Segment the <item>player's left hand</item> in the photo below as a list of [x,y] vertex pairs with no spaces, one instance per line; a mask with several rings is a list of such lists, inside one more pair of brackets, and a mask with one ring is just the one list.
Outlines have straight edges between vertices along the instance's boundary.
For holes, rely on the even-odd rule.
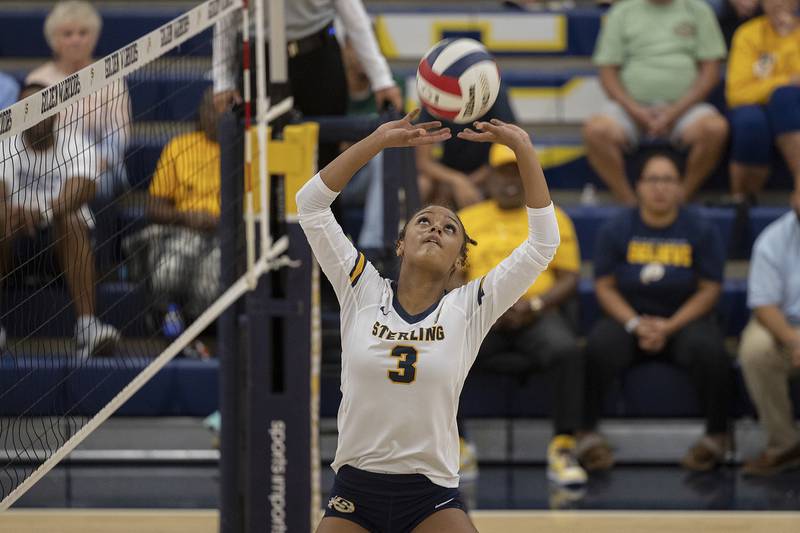
[[441,121],[435,121],[413,124],[414,120],[419,116],[420,109],[416,109],[402,119],[385,123],[378,127],[372,135],[376,136],[382,148],[417,146],[442,142],[451,138],[450,128],[442,128]]
[[473,123],[474,129],[467,128],[458,134],[458,138],[474,142],[481,142],[498,143],[503,144],[516,151],[517,149],[532,146],[530,137],[525,130],[516,125],[503,122],[497,119],[492,119],[488,122],[482,121],[477,121]]
[[375,91],[374,94],[377,110],[382,112],[389,105],[393,106],[396,111],[402,112],[403,108],[403,100],[401,90],[395,85],[394,85]]

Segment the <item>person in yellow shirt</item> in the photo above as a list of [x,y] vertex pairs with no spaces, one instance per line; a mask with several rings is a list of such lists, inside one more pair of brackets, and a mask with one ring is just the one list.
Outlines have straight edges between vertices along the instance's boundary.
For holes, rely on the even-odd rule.
[[798,0],[762,0],[762,6],[765,14],[742,25],[735,33],[729,58],[726,91],[732,129],[732,139],[730,171],[732,193],[736,202],[743,202],[760,191],[769,174],[773,140],[782,153],[793,176],[795,190],[800,190],[800,20]]
[[[554,436],[548,449],[548,478],[561,485],[580,485],[586,482],[586,474],[576,461],[574,433],[581,421],[583,378],[583,354],[577,343],[576,333],[561,308],[576,295],[581,261],[574,226],[568,215],[556,206],[556,214],[561,243],[547,270],[542,273],[518,302],[500,317],[484,340],[476,362],[477,370],[522,375],[529,372],[552,371],[554,378]],[[488,186],[491,198],[458,212],[466,230],[479,244],[470,251],[466,272],[469,280],[483,277],[527,238],[528,226],[520,177],[514,152],[503,145],[492,145],[489,157],[492,173]]]
[[[149,188],[148,217],[153,224],[146,229],[149,247],[147,260],[150,273],[151,288],[166,311],[167,304],[175,304],[170,313],[170,320],[183,322],[177,306],[182,304],[184,313],[193,318],[200,315],[219,293],[220,252],[216,229],[220,213],[220,149],[217,140],[217,113],[214,108],[212,91],[204,94],[198,110],[198,127],[196,131],[176,136],[167,143],[162,152]],[[164,333],[168,336],[178,333],[175,323],[165,326]]]

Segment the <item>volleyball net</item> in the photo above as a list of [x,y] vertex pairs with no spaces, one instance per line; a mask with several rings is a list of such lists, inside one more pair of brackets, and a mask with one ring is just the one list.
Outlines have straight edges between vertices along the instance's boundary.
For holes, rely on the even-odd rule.
[[[0,511],[8,508],[177,357],[207,359],[216,355],[214,321],[246,293],[256,288],[262,275],[287,263],[287,237],[272,241],[269,176],[266,122],[292,107],[289,101],[269,109],[263,84],[259,88],[259,115],[253,115],[248,81],[250,16],[244,0],[208,0],[133,42],[58,81],[30,79],[17,103],[0,111],[0,326],[0,443]],[[218,127],[222,116],[214,101],[212,85],[222,74],[242,88],[242,110],[223,131]],[[315,133],[304,130],[287,134],[297,146],[274,147],[282,158],[297,157],[313,162],[279,171],[299,175],[313,168]],[[242,152],[227,157],[225,146],[236,146]],[[152,406],[163,400],[156,396],[140,398]]]

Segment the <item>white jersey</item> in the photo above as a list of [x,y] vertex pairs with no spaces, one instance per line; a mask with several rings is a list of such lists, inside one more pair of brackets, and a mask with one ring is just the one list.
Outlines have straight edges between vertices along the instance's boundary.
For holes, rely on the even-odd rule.
[[344,464],[374,473],[423,474],[439,486],[458,487],[459,451],[456,417],[461,390],[484,337],[498,317],[519,299],[551,260],[559,243],[557,224],[552,204],[544,209],[528,209],[531,232],[529,238],[485,277],[449,292],[424,312],[411,316],[403,310],[395,298],[394,283],[381,277],[349,241],[336,221],[329,207],[337,195],[317,175],[297,193],[300,224],[322,269],[334,287],[341,309],[342,372],[341,383],[342,400],[338,412],[338,446],[332,467],[336,472]]

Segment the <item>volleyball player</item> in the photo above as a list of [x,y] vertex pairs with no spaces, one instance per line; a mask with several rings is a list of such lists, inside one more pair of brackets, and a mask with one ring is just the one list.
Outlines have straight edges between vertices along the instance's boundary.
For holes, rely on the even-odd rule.
[[402,262],[397,281],[384,280],[345,236],[328,207],[358,169],[385,148],[439,143],[451,136],[437,121],[413,125],[417,110],[401,120],[383,124],[368,137],[352,146],[312,178],[297,194],[300,223],[323,270],[336,291],[341,310],[342,364],[341,388],[343,395],[338,415],[338,444],[333,466],[336,476],[324,517],[317,533],[384,532],[475,532],[458,494],[459,449],[456,416],[460,391],[490,325],[520,297],[547,266],[559,243],[557,224],[544,175],[526,131],[497,120],[475,123],[475,130],[465,130],[458,135],[467,141],[503,143],[515,151],[524,186],[529,222],[529,238],[485,277],[447,293],[451,277],[466,264],[468,244],[473,244],[456,214],[443,206],[427,206],[413,216],[400,233],[396,251]]

